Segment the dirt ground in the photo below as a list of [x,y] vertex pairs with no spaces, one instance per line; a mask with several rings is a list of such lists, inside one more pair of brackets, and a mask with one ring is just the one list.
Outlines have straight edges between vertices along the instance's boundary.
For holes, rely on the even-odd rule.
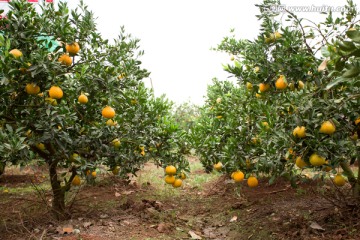
[[[68,194],[69,205],[72,216],[70,220],[60,222],[53,219],[46,204],[51,205],[51,193],[46,186],[46,177],[41,174],[30,171],[16,175],[10,171],[0,177],[0,215],[0,239],[59,239],[63,240],[132,239],[136,240],[153,239],[298,239],[360,239],[358,207],[343,204],[344,199],[340,193],[332,190],[334,188],[314,181],[299,182],[298,188],[291,188],[289,182],[280,179],[274,184],[269,186],[266,179],[260,180],[258,188],[249,189],[244,182],[236,185],[229,178],[216,176],[207,182],[199,184],[196,179],[208,176],[201,168],[192,173],[180,189],[174,189],[170,186],[164,186],[162,171],[149,163],[138,178],[134,178],[128,186],[119,178],[105,174],[99,177],[94,185],[85,185],[78,189],[74,189]],[[147,180],[152,177],[157,180],[153,182]],[[10,192],[3,192],[7,188]]]

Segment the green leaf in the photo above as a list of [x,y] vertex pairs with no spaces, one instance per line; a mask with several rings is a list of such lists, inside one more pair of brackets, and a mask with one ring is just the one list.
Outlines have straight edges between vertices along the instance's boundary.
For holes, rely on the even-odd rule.
[[338,77],[338,78],[328,84],[325,88],[325,90],[328,90],[342,82],[347,81],[347,79],[343,77]]
[[360,67],[358,66],[352,66],[351,68],[344,72],[342,76],[345,78],[351,78],[355,77],[360,74]]
[[360,31],[354,30],[350,30],[352,31],[348,31],[346,32],[347,36],[355,42],[360,43]]
[[321,48],[321,52],[324,57],[330,57],[330,53],[327,48],[326,46],[325,46]]
[[356,49],[356,47],[354,43],[350,41],[340,41],[338,42],[339,48],[343,51],[351,51]]

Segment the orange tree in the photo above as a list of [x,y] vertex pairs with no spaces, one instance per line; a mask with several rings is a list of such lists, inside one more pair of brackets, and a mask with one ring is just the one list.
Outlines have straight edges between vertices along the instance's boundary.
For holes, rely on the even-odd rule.
[[68,217],[65,204],[65,197],[72,185],[79,185],[81,181],[79,176],[85,175],[88,170],[95,170],[99,164],[108,165],[113,173],[126,177],[128,173],[135,174],[142,164],[151,159],[161,166],[173,165],[177,167],[176,173],[180,174],[182,169],[187,170],[188,164],[179,153],[179,144],[176,140],[179,133],[178,127],[169,116],[171,105],[165,98],[155,98],[144,86],[142,79],[150,74],[141,67],[138,58],[144,53],[138,50],[138,40],[125,33],[122,27],[118,38],[111,43],[101,37],[96,28],[93,15],[82,2],[77,9],[70,11],[65,3],[60,3],[56,9],[52,4],[43,4],[39,14],[31,4],[24,1],[11,1],[7,19],[0,19],[0,70],[1,81],[0,96],[0,120],[1,124],[0,137],[3,143],[0,149],[2,167],[7,163],[24,165],[33,159],[41,159],[48,167],[53,196],[52,209],[57,218]]
[[[278,1],[265,1],[259,7],[260,13],[258,17],[262,22],[259,36],[253,40],[236,40],[234,36],[225,38],[217,49],[235,56],[234,63],[224,66],[225,70],[237,77],[239,85],[227,90],[217,81],[208,91],[208,98],[204,112],[195,128],[196,136],[192,138],[206,168],[219,162],[225,172],[243,171],[247,176],[263,174],[269,174],[271,183],[278,176],[288,177],[294,184],[299,174],[298,168],[310,168],[317,172],[317,176],[324,176],[331,168],[333,174],[337,174],[337,168],[341,168],[354,188],[354,194],[359,195],[358,179],[348,166],[354,163],[358,154],[357,130],[359,98],[358,32],[356,22],[356,8],[350,0],[345,11],[336,19],[330,12],[324,23],[316,24],[311,21],[299,18],[291,12],[287,12],[286,25],[278,20],[281,14],[270,11],[272,5],[281,3]],[[343,175],[336,175],[334,184],[342,183]],[[204,152],[208,143],[215,149],[212,153]],[[309,26],[304,27],[305,20]],[[216,168],[221,169],[217,163]],[[318,56],[320,51],[323,56]],[[224,82],[224,86],[230,83]]]

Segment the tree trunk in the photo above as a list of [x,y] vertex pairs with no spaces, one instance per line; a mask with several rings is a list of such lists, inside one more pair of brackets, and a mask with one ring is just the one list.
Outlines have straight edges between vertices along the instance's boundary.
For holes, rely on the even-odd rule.
[[[353,172],[347,162],[341,162],[340,165],[344,172],[348,178],[349,182],[350,183],[352,187],[353,195],[355,198],[360,199],[360,177],[358,177],[360,173],[360,166],[358,166],[358,176],[355,176]],[[358,160],[356,161],[359,161],[359,157]]]
[[58,182],[57,169],[57,161],[52,161],[49,165],[49,172],[52,190],[53,192],[53,196],[52,211],[57,220],[64,220],[69,218],[69,215],[66,210],[65,201],[65,190],[61,185],[59,180]]
[[5,171],[5,164],[6,163],[0,162],[0,177]]

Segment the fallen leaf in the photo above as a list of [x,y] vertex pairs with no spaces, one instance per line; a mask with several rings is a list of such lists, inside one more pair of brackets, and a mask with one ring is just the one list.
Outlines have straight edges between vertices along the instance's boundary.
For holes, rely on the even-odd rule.
[[115,193],[115,197],[120,197],[122,195],[120,193],[116,192]]
[[214,233],[216,230],[216,228],[206,228],[203,230],[204,236],[204,237],[209,238],[215,238],[218,236]]
[[201,236],[197,235],[194,231],[189,231],[188,233],[191,237],[191,239],[198,240],[202,239]]
[[83,225],[84,228],[87,228],[91,226],[92,224],[92,222],[85,222]]
[[233,216],[230,220],[230,222],[234,222],[237,221],[237,216]]
[[311,222],[310,227],[311,228],[317,230],[325,231],[325,229],[321,227],[318,223],[314,222]]
[[123,191],[122,194],[127,195],[128,195],[135,192],[135,191],[130,190],[128,191]]
[[103,219],[110,217],[106,214],[101,214],[100,217],[102,219]]

